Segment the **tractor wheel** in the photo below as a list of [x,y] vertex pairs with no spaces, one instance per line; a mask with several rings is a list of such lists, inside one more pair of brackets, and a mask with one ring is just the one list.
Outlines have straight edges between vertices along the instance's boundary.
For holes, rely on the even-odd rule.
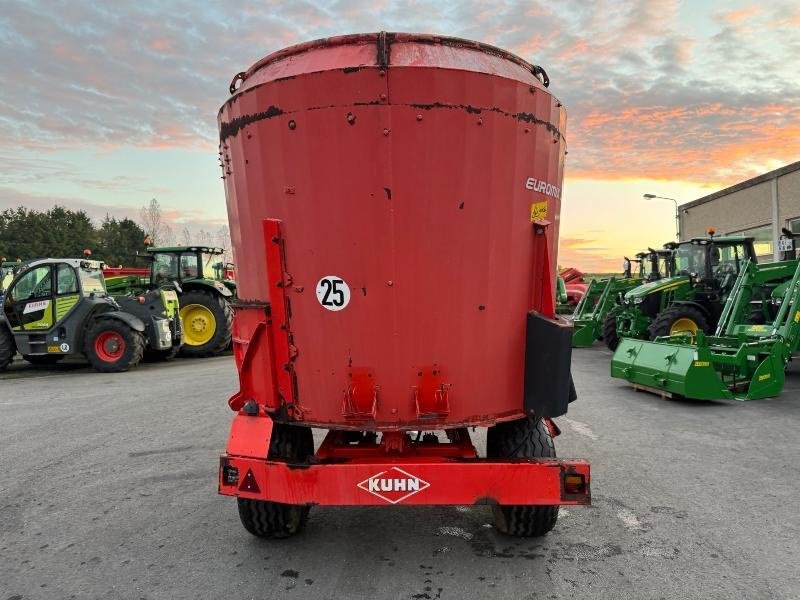
[[16,348],[13,335],[9,329],[2,323],[0,323],[0,371],[5,371],[11,363],[16,352]]
[[[544,420],[532,417],[527,417],[516,421],[500,423],[488,429],[487,436],[487,458],[556,458],[555,448],[550,432]],[[542,536],[552,530],[556,523],[559,509],[559,505],[492,505],[496,530],[509,535],[520,537]]]
[[[309,506],[288,504],[243,498],[238,498],[238,510],[240,519],[245,529],[253,535],[265,538],[286,538],[300,532],[305,526],[310,508]],[[315,452],[311,428],[281,424],[273,421],[273,425],[268,458],[298,461],[304,461]]]
[[762,325],[766,324],[766,317],[761,309],[755,309],[750,312],[746,321],[747,325]]
[[685,305],[676,305],[666,309],[659,314],[649,328],[650,340],[660,336],[665,336],[682,334],[691,334],[693,338],[697,331],[709,332],[709,326],[705,316],[701,311],[694,307]]
[[602,332],[604,342],[608,349],[612,351],[616,350],[620,340],[617,330],[617,325],[616,312],[612,310],[607,315],[604,321]]
[[85,345],[85,352],[88,359],[94,369],[100,372],[122,372],[138,365],[143,356],[145,344],[144,336],[130,327],[124,322],[114,319],[104,318],[95,322],[88,330]]
[[192,290],[180,296],[180,314],[183,324],[183,345],[181,349],[181,355],[188,357],[205,357],[217,355],[224,351],[232,341],[232,328],[233,312],[228,302],[221,294],[198,290]]
[[43,354],[41,355],[23,355],[23,359],[30,363],[34,365],[53,365],[64,359],[64,355],[50,354]]

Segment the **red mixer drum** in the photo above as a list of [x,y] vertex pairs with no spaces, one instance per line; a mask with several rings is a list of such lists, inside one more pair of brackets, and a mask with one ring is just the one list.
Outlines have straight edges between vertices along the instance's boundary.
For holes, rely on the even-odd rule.
[[243,388],[230,402],[235,409],[252,399],[276,418],[322,427],[367,430],[414,430],[490,424],[534,413],[546,417],[564,413],[570,391],[567,329],[551,318],[565,145],[565,107],[548,91],[545,71],[501,49],[467,40],[425,35],[381,33],[328,38],[274,52],[234,78],[231,97],[219,111],[220,153],[238,281],[234,344]]
[[[240,520],[249,532],[260,537],[288,537],[303,528],[312,505],[491,504],[498,531],[517,536],[543,535],[555,525],[559,504],[590,504],[590,465],[584,461],[556,459],[552,440],[559,432],[551,418],[565,413],[574,393],[570,373],[572,327],[554,315],[556,252],[565,143],[563,106],[548,91],[545,71],[497,48],[453,38],[380,32],[320,40],[273,53],[233,79],[230,98],[219,113],[220,151],[238,279],[233,338],[241,389],[228,401],[235,414],[219,472],[219,493],[237,497]],[[485,454],[471,442],[469,425],[489,426]],[[310,427],[329,429],[321,444],[315,444]]]

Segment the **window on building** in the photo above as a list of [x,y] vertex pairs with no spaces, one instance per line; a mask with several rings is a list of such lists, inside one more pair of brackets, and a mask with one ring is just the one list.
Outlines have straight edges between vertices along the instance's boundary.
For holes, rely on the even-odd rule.
[[787,221],[788,227],[792,233],[796,234],[800,234],[800,217],[792,219]]
[[[732,234],[746,236],[754,238],[754,249],[757,257],[773,257],[774,245],[772,229],[772,224],[763,226],[740,231],[732,232]],[[800,228],[800,219],[798,219],[798,225]]]

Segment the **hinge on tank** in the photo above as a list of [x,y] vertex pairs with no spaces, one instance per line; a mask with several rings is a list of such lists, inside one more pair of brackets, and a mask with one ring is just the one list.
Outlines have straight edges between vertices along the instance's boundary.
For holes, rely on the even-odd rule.
[[386,69],[389,63],[390,55],[391,34],[388,35],[386,31],[382,31],[378,34],[376,43],[377,47],[377,57],[376,61],[380,69]]

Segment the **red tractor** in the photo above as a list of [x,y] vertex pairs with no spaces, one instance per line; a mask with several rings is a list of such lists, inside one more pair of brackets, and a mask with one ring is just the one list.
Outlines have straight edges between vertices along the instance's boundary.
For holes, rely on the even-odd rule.
[[[564,414],[575,395],[570,369],[572,326],[554,314],[556,254],[565,147],[565,108],[549,91],[545,70],[499,48],[466,40],[435,36],[382,32],[317,40],[275,52],[235,77],[219,114],[220,156],[238,274],[233,343],[241,388],[228,402],[235,413],[226,450],[220,460],[219,493],[237,497],[240,519],[250,534],[282,538],[300,531],[314,505],[492,505],[497,529],[513,536],[543,535],[555,526],[559,505],[590,504],[590,467],[586,461],[557,459],[553,439],[559,432],[552,419]],[[488,426],[486,447],[476,448],[468,430]],[[311,428],[327,429],[323,443],[315,448]]]

